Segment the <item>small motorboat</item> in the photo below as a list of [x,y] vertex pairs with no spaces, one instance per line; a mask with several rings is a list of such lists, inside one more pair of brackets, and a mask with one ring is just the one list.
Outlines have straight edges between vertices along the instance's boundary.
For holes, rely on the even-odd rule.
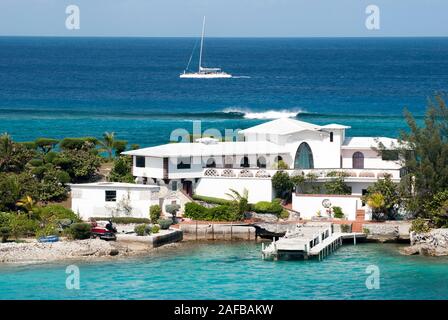
[[38,240],[38,242],[45,243],[52,243],[57,242],[59,241],[59,237],[55,235],[52,235],[48,236],[40,237]]

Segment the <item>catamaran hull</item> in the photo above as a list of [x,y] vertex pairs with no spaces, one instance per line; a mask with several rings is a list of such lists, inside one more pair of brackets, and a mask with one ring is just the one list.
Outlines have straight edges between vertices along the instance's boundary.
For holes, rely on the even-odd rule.
[[224,73],[214,74],[208,74],[190,73],[184,73],[186,74],[182,74],[178,77],[183,78],[187,78],[204,79],[208,79],[227,78],[232,78],[232,76],[233,75]]

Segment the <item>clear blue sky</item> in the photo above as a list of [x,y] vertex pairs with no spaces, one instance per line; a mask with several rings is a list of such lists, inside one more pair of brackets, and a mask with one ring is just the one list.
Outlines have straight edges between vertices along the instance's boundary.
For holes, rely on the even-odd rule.
[[[200,31],[202,16],[207,15],[207,36],[238,36],[274,37],[353,36],[448,36],[448,0],[262,0],[0,0],[0,35],[95,36],[197,36]],[[65,7],[70,4],[76,4],[81,8],[81,30],[70,31],[65,28]],[[375,4],[381,8],[381,30],[368,31],[364,24],[366,18],[365,9],[370,4]]]

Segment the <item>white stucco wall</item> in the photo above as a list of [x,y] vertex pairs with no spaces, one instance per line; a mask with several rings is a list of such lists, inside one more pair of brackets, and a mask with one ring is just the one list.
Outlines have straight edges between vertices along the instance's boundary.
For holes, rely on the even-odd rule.
[[337,206],[341,207],[344,214],[350,220],[356,220],[356,210],[364,208],[360,197],[354,196],[321,195],[313,195],[293,194],[292,201],[292,209],[296,211],[300,212],[300,217],[306,219],[310,219],[316,216],[319,209],[323,218],[327,216],[326,208],[323,207],[322,202],[325,199],[329,199],[332,206]]
[[264,179],[258,178],[254,179],[250,178],[224,178],[214,177],[212,178],[201,178],[196,187],[195,193],[199,195],[221,198],[228,198],[225,193],[229,193],[229,189],[233,189],[241,193],[243,192],[245,188],[249,191],[249,203],[255,203],[259,201],[271,201],[273,197],[272,183],[270,179]]
[[133,175],[139,177],[146,177],[151,178],[162,179],[163,177],[163,158],[153,157],[145,157],[145,166],[144,168],[138,167],[136,167],[136,158],[134,155],[133,160]]
[[378,152],[374,150],[364,149],[356,150],[346,149],[342,151],[342,164],[343,168],[353,168],[353,154],[358,151],[363,153],[364,157],[364,169],[399,169],[402,167],[398,161],[388,161],[382,160],[381,155],[378,155]]
[[[158,187],[152,188],[138,188],[134,189],[130,188],[124,188],[114,187],[113,185],[107,186],[99,186],[95,187],[91,186],[85,187],[73,185],[71,187],[72,205],[71,207],[74,212],[79,214],[82,219],[86,220],[91,217],[99,217],[124,216],[139,218],[149,218],[149,207],[155,204],[159,204],[158,195]],[[130,215],[114,211],[116,210],[121,199],[129,197],[132,210]],[[115,190],[117,202],[105,201],[105,190]]]
[[[328,130],[328,132],[315,132],[311,131],[305,132],[300,132],[287,137],[285,146],[290,150],[291,168],[293,168],[295,156],[297,150],[301,143],[306,142],[310,147],[313,154],[314,168],[339,168],[341,162],[340,158],[341,152],[341,132],[337,130]],[[333,132],[333,142],[330,143],[329,132]]]

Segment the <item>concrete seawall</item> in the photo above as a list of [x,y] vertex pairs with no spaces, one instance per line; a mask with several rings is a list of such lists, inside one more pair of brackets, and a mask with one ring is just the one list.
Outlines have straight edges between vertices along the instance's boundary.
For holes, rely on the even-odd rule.
[[183,240],[183,232],[179,230],[171,230],[172,232],[155,236],[153,236],[150,242],[151,243],[153,248],[156,248],[166,244],[171,243],[178,242]]
[[138,243],[147,248],[147,249],[160,247],[166,244],[182,241],[183,239],[183,231],[174,229],[167,230],[160,230],[160,232],[156,234],[152,234],[148,236],[138,236],[134,234],[117,234],[117,242],[123,244],[131,244],[134,246]]
[[180,224],[180,229],[183,233],[183,239],[186,240],[254,240],[256,239],[256,229],[252,226],[225,224],[216,224],[212,223],[208,224],[192,223],[190,224]]

